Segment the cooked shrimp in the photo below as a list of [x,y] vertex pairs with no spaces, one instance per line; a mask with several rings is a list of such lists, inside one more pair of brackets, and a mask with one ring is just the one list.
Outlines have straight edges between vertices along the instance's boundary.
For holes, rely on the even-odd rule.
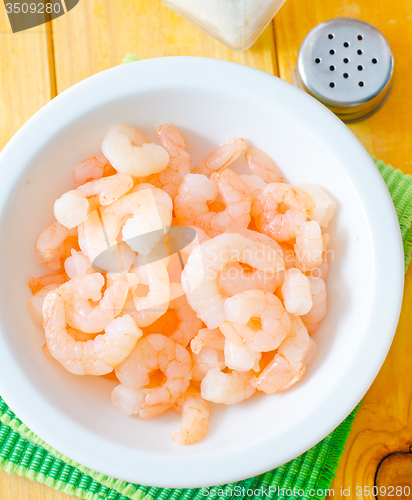
[[[186,176],[179,190],[179,194],[175,199],[174,208],[176,217],[181,225],[194,225],[200,227],[210,236],[215,236],[225,231],[246,228],[250,222],[250,215],[251,197],[247,186],[237,174],[229,169],[219,173],[213,174],[210,179],[203,175],[197,174],[190,174]],[[225,210],[214,212],[210,210],[208,203],[215,201],[219,194]]]
[[[271,183],[266,186],[255,201],[253,205],[252,215],[255,217],[255,221],[258,228],[263,233],[273,237],[272,234],[270,224],[279,213],[279,204],[284,204],[287,208],[296,210],[301,213],[307,218],[313,213],[315,206],[315,202],[307,193],[300,189],[285,183]],[[277,228],[277,223],[275,227]]]
[[304,315],[308,313],[313,305],[309,279],[301,272],[301,271],[295,268],[289,268],[286,272],[284,281],[281,288],[281,292],[283,297],[286,310],[290,313],[298,315]]
[[280,272],[285,268],[282,258],[270,247],[252,241],[235,233],[231,234],[225,233],[203,243],[193,250],[182,273],[182,284],[187,296],[188,303],[194,310],[200,319],[205,322],[208,328],[213,329],[218,327],[225,320],[224,305],[225,298],[218,287],[217,278],[219,274],[229,262],[241,262],[255,268],[256,272],[266,274]]
[[151,374],[158,369],[165,375],[166,379],[164,383],[157,387],[143,390],[143,398],[138,413],[141,418],[150,418],[163,412],[174,404],[177,400],[186,390],[190,382],[192,365],[191,356],[186,349],[169,338],[159,334],[151,334],[138,341],[136,346],[127,359],[116,368],[115,372],[122,385],[136,389],[141,389],[149,384]]
[[200,441],[206,433],[208,426],[208,421],[210,414],[209,404],[201,396],[199,391],[191,387],[177,400],[174,406],[175,410],[182,414],[182,420],[179,432],[172,431],[172,438],[174,442],[180,445],[189,445]]
[[[239,263],[235,262],[227,265],[219,275],[218,281],[218,285],[223,295],[230,296],[240,293],[247,290],[260,290],[273,293],[282,283],[284,278],[284,271],[276,272],[271,272],[262,276],[262,273],[256,273],[255,270],[247,267],[242,267]],[[254,242],[269,246],[283,258],[283,252],[278,243],[268,236],[248,229],[240,229],[235,232],[249,239]]]
[[319,350],[313,338],[310,338],[309,346],[303,361],[306,366],[307,366],[313,362],[316,358],[318,354]]
[[173,200],[177,195],[179,188],[182,183],[185,176],[191,172],[191,165],[190,156],[185,150],[185,141],[177,129],[172,124],[166,124],[158,127],[157,132],[161,145],[169,153],[169,162],[166,169],[159,173],[149,176],[147,182],[151,183],[157,187],[162,189],[169,194]]
[[207,156],[198,164],[193,168],[192,172],[195,174],[200,174],[208,176],[214,172],[222,170],[228,166],[239,157],[243,150],[246,149],[246,141],[243,139],[235,139],[234,141],[223,144]]
[[246,184],[248,188],[252,198],[252,204],[255,199],[259,196],[261,192],[267,185],[259,175],[251,174],[241,174],[240,177]]
[[72,278],[85,275],[92,271],[92,265],[88,257],[81,251],[77,252],[72,249],[71,256],[66,259],[64,264],[65,270],[70,279]]
[[[306,272],[306,274],[310,275],[316,278],[321,278],[326,282],[329,274],[330,268],[329,260],[328,255],[329,251],[327,251],[327,246],[329,243],[330,238],[328,234],[323,234],[323,246],[324,250],[322,254],[322,260],[320,264],[315,268],[311,269],[311,270]],[[333,258],[333,252],[332,255]]]
[[319,278],[308,276],[312,298],[313,305],[310,311],[305,315],[301,317],[305,325],[308,330],[309,334],[313,334],[319,327],[321,322],[324,318],[326,314],[327,310],[326,288],[324,280]]
[[308,221],[303,224],[300,232],[296,237],[296,243],[294,249],[296,258],[295,259],[295,266],[304,272],[309,271],[319,266],[322,262],[322,256],[324,243],[323,238],[319,224],[315,221]]
[[235,404],[251,397],[255,391],[255,387],[251,384],[254,377],[253,372],[239,372],[233,371],[230,373],[224,373],[218,368],[213,368],[206,374],[201,383],[201,395],[203,399],[217,403],[230,404]]
[[123,385],[124,384],[118,384],[113,390],[111,394],[111,400],[114,407],[117,411],[123,415],[128,416],[134,415],[139,413],[140,408],[143,402],[144,397],[143,393],[141,389],[137,389]]
[[100,153],[94,157],[89,158],[74,167],[73,176],[75,182],[76,188],[91,181],[102,178],[102,177],[115,174],[116,172],[110,163],[104,155]]
[[[117,240],[123,224],[122,234],[123,239],[133,250],[146,255],[151,251],[164,235],[163,228],[170,226],[172,215],[172,201],[167,193],[148,184],[142,184],[133,192],[100,209],[100,217],[96,211],[89,215],[83,226],[79,226],[79,243],[83,251],[93,263],[95,258],[111,247],[116,247]],[[127,217],[130,217],[123,226],[124,221]]]
[[59,286],[67,281],[67,277],[62,271],[61,273],[45,275],[38,278],[32,277],[28,278],[28,284],[30,288],[33,295],[37,294],[40,291],[45,287],[49,285],[55,285]]
[[199,354],[203,347],[211,348],[217,350],[223,351],[225,343],[225,337],[218,328],[213,330],[204,328],[199,330],[196,336],[191,340],[190,345],[191,349],[194,354]]
[[202,347],[198,354],[193,353],[193,363],[192,379],[195,381],[200,382],[208,372],[210,369],[215,368],[224,369],[226,365],[225,363],[225,359],[223,350],[206,347]]
[[77,244],[75,240],[77,233],[76,229],[69,230],[58,222],[55,222],[42,231],[36,243],[36,258],[39,263],[47,263],[51,269],[60,269],[64,260],[70,253],[72,248],[76,248]]
[[[56,218],[61,224],[69,229],[73,228],[84,222],[91,211],[95,210],[100,205],[108,205],[128,192],[133,186],[133,180],[131,176],[126,174],[117,174],[107,177],[92,181],[62,195],[54,204],[54,214]],[[88,199],[98,197],[98,203],[90,203]]]
[[278,348],[277,353],[286,359],[291,362],[300,362],[304,360],[310,344],[310,338],[306,327],[301,317],[292,314],[290,317],[290,329],[285,339]]
[[240,346],[232,342],[228,339],[226,339],[224,350],[224,357],[226,366],[231,369],[240,372],[245,372],[251,370],[260,371],[259,362],[261,358],[261,353],[252,350],[246,346]]
[[277,213],[268,225],[270,236],[278,242],[287,242],[296,238],[301,234],[306,221],[305,217],[302,212],[294,209],[289,209],[283,214]]
[[[132,293],[132,299],[126,303],[125,310],[131,314],[139,327],[146,327],[152,324],[166,312],[168,308],[170,297],[170,292],[169,277],[164,262],[158,261],[140,266],[141,256],[138,256],[135,261],[134,267],[128,275],[129,276],[134,275],[137,279],[136,283],[129,282]],[[145,291],[142,297],[139,292],[139,284],[148,287],[148,292]]]
[[[187,347],[190,342],[202,327],[203,323],[189,305],[186,298],[185,293],[181,285],[177,283],[172,283],[170,286],[170,297],[174,297],[169,304],[169,308],[164,316],[162,316],[164,323],[166,320],[167,332],[156,331],[156,322],[151,325],[150,326],[147,331],[151,333],[163,333],[182,346]],[[173,328],[170,327],[174,323],[173,319],[176,319],[177,325]]]
[[276,183],[283,182],[283,177],[275,163],[271,160],[269,156],[262,151],[254,147],[249,147],[245,154],[245,158],[247,166],[251,173],[260,176],[263,181],[268,184],[271,183]]
[[276,349],[284,339],[290,328],[290,321],[289,316],[278,297],[270,293],[264,292],[257,290],[249,290],[226,299],[224,305],[225,320],[219,327],[221,331],[227,339],[240,347],[247,347],[253,351],[260,352],[267,352]]
[[111,128],[104,139],[102,145],[102,151],[104,155],[118,172],[129,174],[135,177],[143,177],[160,172],[166,169],[169,161],[169,156],[166,150],[161,146],[146,142],[147,138],[133,128],[123,125],[118,125]]
[[315,208],[309,219],[318,222],[321,227],[327,227],[329,223],[334,216],[337,206],[336,201],[329,195],[318,185],[304,184],[299,184],[298,187],[307,193],[311,196],[315,203]]
[[65,301],[61,295],[61,288],[49,292],[44,301],[43,308],[44,327],[47,347],[51,355],[65,367],[68,371],[77,375],[93,375],[100,376],[110,372],[129,355],[135,346],[142,333],[130,316],[126,315],[112,320],[105,328],[105,334],[99,335],[93,340],[89,340],[85,342],[77,341],[67,332],[66,321]]
[[300,317],[291,315],[291,328],[286,338],[279,347],[273,359],[265,368],[260,375],[253,380],[252,384],[259,390],[267,394],[271,394],[288,389],[298,381],[303,376],[305,369],[304,360],[310,345],[310,338],[306,329]]
[[285,268],[288,269],[292,267],[295,267],[295,258],[296,258],[293,246],[285,242],[281,242],[280,246],[283,252],[283,259],[285,264]]
[[[59,287],[59,296],[64,300],[66,307],[66,315],[67,323],[73,328],[88,333],[99,333],[117,316],[121,313],[129,290],[129,284],[126,278],[119,274],[107,273],[106,278],[107,287],[101,299],[101,291],[106,281],[101,273],[93,273],[73,278]],[[100,302],[96,305],[91,305],[90,300]]]
[[43,316],[42,312],[45,298],[50,291],[54,290],[60,286],[58,283],[51,283],[46,285],[40,289],[35,292],[33,296],[29,300],[27,306],[30,316],[34,323],[41,326],[43,323]]

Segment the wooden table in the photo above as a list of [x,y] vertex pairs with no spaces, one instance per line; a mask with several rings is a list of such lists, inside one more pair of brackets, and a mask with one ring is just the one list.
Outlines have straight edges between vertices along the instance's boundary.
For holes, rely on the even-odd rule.
[[[4,7],[0,5],[0,146],[1,148],[28,118],[58,93],[89,76],[120,63],[126,53],[136,53],[140,59],[172,55],[195,55],[229,60],[255,67],[291,82],[298,49],[306,33],[319,22],[338,16],[353,16],[370,22],[383,32],[391,44],[395,58],[395,71],[393,89],[387,103],[375,116],[349,127],[371,154],[412,174],[412,100],[410,93],[412,37],[412,3],[408,0],[288,0],[274,21],[250,50],[242,53],[231,51],[164,7],[159,0],[82,0],[72,11],[47,25],[16,34],[11,33]],[[369,498],[365,495],[356,496],[356,486],[373,486],[374,482],[387,486],[412,485],[412,454],[408,454],[412,439],[412,390],[409,356],[412,351],[412,312],[408,305],[412,303],[412,268],[406,277],[404,305],[394,343],[383,367],[364,399],[346,446],[333,485],[336,498],[343,498],[340,487],[351,488],[350,498]],[[62,500],[68,497],[39,484],[0,472],[0,498],[18,500]]]

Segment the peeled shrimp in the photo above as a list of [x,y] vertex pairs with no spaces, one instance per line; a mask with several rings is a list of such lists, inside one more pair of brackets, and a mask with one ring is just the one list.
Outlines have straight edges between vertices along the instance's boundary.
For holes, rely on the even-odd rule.
[[187,296],[188,303],[195,311],[200,319],[205,322],[208,328],[213,329],[218,327],[225,320],[224,305],[225,299],[218,287],[217,278],[219,274],[229,262],[241,262],[255,268],[257,273],[276,273],[284,269],[283,259],[270,247],[252,241],[235,233],[229,234],[225,233],[203,243],[193,250],[182,273],[182,284]]
[[298,187],[307,193],[311,196],[315,203],[315,207],[313,212],[309,218],[314,221],[318,222],[321,227],[327,227],[329,223],[334,216],[337,206],[336,201],[329,195],[318,185],[304,184],[299,184]]
[[[220,274],[218,280],[218,285],[223,294],[227,296],[231,296],[247,290],[261,290],[267,292],[274,292],[278,286],[282,284],[284,277],[284,270],[277,273],[271,272],[265,275],[256,272],[252,269],[244,268],[239,263],[235,262],[227,265]],[[235,232],[249,239],[254,242],[269,246],[283,258],[283,252],[278,243],[268,236],[248,229],[240,229]]]
[[299,270],[295,268],[291,268],[286,271],[284,281],[281,290],[284,301],[285,309],[290,313],[298,315],[304,315],[308,313],[312,307],[313,303],[309,279]]
[[225,338],[240,347],[248,347],[250,350],[258,352],[266,352],[271,351],[277,348],[285,338],[290,328],[290,321],[289,316],[278,297],[270,293],[264,292],[257,290],[249,290],[224,300],[224,306],[225,320],[219,327]]
[[245,155],[246,163],[251,173],[254,174],[259,175],[265,183],[276,183],[283,182],[283,177],[279,170],[275,164],[266,153],[254,147],[247,148]]
[[92,266],[87,256],[81,251],[77,252],[72,249],[71,256],[66,259],[64,264],[65,270],[67,275],[71,278],[82,276],[92,271]]
[[123,125],[118,125],[111,128],[104,139],[102,145],[102,151],[104,155],[118,172],[129,174],[135,177],[143,177],[160,172],[166,169],[169,161],[169,156],[166,150],[161,146],[146,142],[147,138],[133,128]]
[[74,238],[77,234],[77,230],[73,229],[69,230],[58,222],[55,222],[42,231],[36,243],[36,260],[40,263],[47,263],[51,269],[60,269],[65,258],[70,255],[71,249],[77,246]]
[[[210,179],[203,175],[197,174],[190,174],[186,176],[179,190],[179,194],[175,199],[174,208],[176,217],[181,225],[194,225],[199,227],[212,237],[225,231],[246,228],[250,222],[250,215],[251,197],[247,186],[237,174],[229,169],[219,173],[213,174]],[[210,210],[208,203],[215,201],[219,194],[224,210],[216,212]]]
[[141,418],[150,418],[163,412],[174,404],[181,395],[185,392],[189,385],[191,376],[192,363],[190,355],[186,349],[169,338],[159,334],[151,334],[139,340],[135,348],[126,360],[117,367],[115,372],[122,385],[136,389],[142,389],[150,383],[150,374],[159,369],[165,375],[166,379],[164,383],[158,387],[142,390],[143,398],[138,413]]
[[225,362],[225,358],[223,350],[208,347],[204,347],[196,354],[195,352],[193,355],[193,363],[192,379],[199,382],[203,379],[210,369],[215,368],[224,369],[226,365]]
[[225,343],[225,337],[218,328],[213,330],[205,328],[200,329],[196,336],[190,341],[190,346],[194,354],[198,354],[204,346],[205,347],[223,351]]
[[270,236],[278,242],[287,242],[296,238],[301,234],[306,221],[305,217],[302,212],[294,209],[289,209],[283,214],[277,213],[268,225]]
[[309,271],[319,266],[322,262],[322,256],[324,243],[323,238],[319,224],[315,221],[308,221],[303,224],[300,232],[296,237],[296,243],[294,249],[296,257],[295,262],[295,266],[304,272]]
[[[170,284],[170,298],[174,297],[169,304],[169,308],[165,314],[161,318],[167,332],[156,330],[157,327],[156,322],[149,326],[146,331],[152,333],[162,333],[186,348],[194,336],[197,335],[203,324],[201,320],[197,317],[195,313],[188,303],[183,289],[181,284],[175,283]],[[177,319],[177,324],[175,328],[170,327],[173,323],[173,319]]]
[[[122,234],[123,239],[133,250],[146,255],[151,251],[164,235],[164,228],[170,226],[172,215],[172,201],[167,193],[148,184],[142,184],[133,192],[100,209],[100,216],[96,211],[89,215],[85,222],[83,227],[79,226],[79,242],[82,249],[93,263],[95,258],[111,247],[116,247],[117,240],[123,224]],[[125,223],[123,222],[127,217],[131,217]]]
[[114,169],[110,163],[104,155],[100,153],[94,157],[89,158],[85,160],[76,166],[73,171],[73,177],[75,182],[76,188],[86,183],[94,180],[99,179],[107,175],[112,175],[116,173],[115,169]]
[[[62,195],[54,204],[54,214],[56,218],[61,224],[69,229],[73,228],[84,222],[91,211],[95,209],[100,205],[108,205],[128,192],[133,186],[133,180],[131,176],[126,174],[117,174],[107,177],[92,181]],[[90,203],[88,199],[98,197],[98,203]]]
[[177,196],[179,188],[182,183],[185,176],[191,172],[191,165],[190,156],[185,150],[185,141],[177,129],[172,124],[166,124],[158,127],[157,132],[161,145],[169,153],[169,162],[166,169],[159,173],[151,176],[146,180],[157,187],[163,189],[173,199]]
[[251,370],[260,371],[259,362],[261,358],[261,353],[252,350],[246,346],[240,346],[232,342],[226,338],[224,350],[224,357],[226,366],[231,369],[240,372],[245,372]]
[[38,278],[32,277],[28,279],[28,284],[30,288],[33,295],[37,294],[40,291],[45,287],[51,285],[55,285],[59,286],[64,283],[67,279],[64,273],[59,273],[55,274],[51,274],[43,276]]
[[246,147],[246,141],[243,139],[235,139],[234,141],[223,144],[207,156],[198,164],[193,168],[192,172],[195,174],[200,174],[208,176],[214,172],[222,170],[228,166],[239,157],[242,152]]
[[[125,277],[119,274],[106,273],[106,283],[107,287],[101,299],[101,291],[105,283],[105,279],[101,273],[93,273],[73,278],[59,287],[59,296],[64,300],[66,307],[66,315],[67,322],[71,327],[86,333],[96,333],[100,332],[117,316],[121,313],[129,290],[129,284]],[[98,305],[92,305],[89,300],[100,301]]]
[[[306,274],[310,275],[316,278],[321,278],[326,282],[330,271],[329,256],[330,251],[326,250],[329,243],[330,238],[328,234],[323,234],[323,246],[322,259],[319,265],[311,270],[306,272]],[[332,253],[332,262],[333,260],[333,251]]]
[[36,292],[34,294],[29,300],[27,305],[30,316],[34,323],[41,326],[43,323],[43,316],[42,312],[45,298],[50,291],[54,290],[59,287],[59,284],[52,284],[52,283],[45,286]]
[[203,438],[206,433],[208,426],[208,421],[210,414],[209,404],[201,396],[199,391],[190,387],[176,402],[174,406],[175,410],[182,414],[182,420],[179,432],[172,431],[172,438],[174,442],[180,445],[186,445],[198,442]]
[[213,368],[206,374],[201,383],[201,395],[203,399],[217,403],[230,404],[235,404],[251,397],[255,391],[255,387],[251,384],[254,377],[253,372],[239,372],[233,371],[230,373],[224,373],[218,368]]
[[105,334],[99,335],[93,340],[89,340],[85,342],[77,341],[67,332],[65,304],[60,288],[49,293],[44,300],[43,309],[44,326],[47,346],[51,356],[61,363],[68,371],[77,375],[93,375],[100,376],[110,372],[129,355],[135,346],[142,333],[130,316],[126,315],[112,320],[105,328]]
[[[128,275],[132,293],[132,297],[125,305],[125,310],[131,314],[139,327],[146,327],[153,323],[164,314],[165,314],[168,308],[170,296],[170,289],[168,273],[164,262],[158,261],[143,265],[140,264],[141,257],[137,256],[134,267]],[[142,297],[138,292],[138,288],[139,284],[143,285],[148,288],[148,292]],[[130,281],[131,274],[138,279],[134,282]]]
[[310,345],[310,338],[306,329],[300,317],[291,315],[291,327],[287,336],[278,349],[273,359],[265,368],[262,372],[252,383],[257,389],[268,394],[272,394],[289,388],[297,382],[303,376],[305,369],[304,360]]
[[[279,213],[279,206],[282,202],[287,208],[295,210],[302,213],[305,218],[309,218],[315,208],[315,202],[307,193],[300,189],[285,183],[271,183],[266,186],[255,201],[253,205],[252,215],[255,217],[255,221],[259,231],[275,238],[279,225],[282,226],[282,214]],[[272,236],[271,224],[276,230]]]
[[305,325],[308,330],[309,334],[313,334],[319,327],[321,322],[324,318],[326,314],[327,310],[326,289],[325,283],[323,279],[308,276],[312,298],[313,305],[310,311],[305,315],[301,317]]

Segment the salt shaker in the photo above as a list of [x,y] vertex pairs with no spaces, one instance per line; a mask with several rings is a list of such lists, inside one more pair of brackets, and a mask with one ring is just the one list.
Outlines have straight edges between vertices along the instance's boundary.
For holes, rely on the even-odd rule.
[[286,0],[162,0],[165,5],[229,47],[236,50],[245,50],[251,47],[281,7]]

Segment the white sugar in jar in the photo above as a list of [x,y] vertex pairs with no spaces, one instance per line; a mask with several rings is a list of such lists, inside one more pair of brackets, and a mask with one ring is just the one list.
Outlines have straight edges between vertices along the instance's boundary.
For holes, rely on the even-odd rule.
[[245,50],[253,44],[286,0],[163,0],[165,5],[222,42],[231,48],[238,50]]

